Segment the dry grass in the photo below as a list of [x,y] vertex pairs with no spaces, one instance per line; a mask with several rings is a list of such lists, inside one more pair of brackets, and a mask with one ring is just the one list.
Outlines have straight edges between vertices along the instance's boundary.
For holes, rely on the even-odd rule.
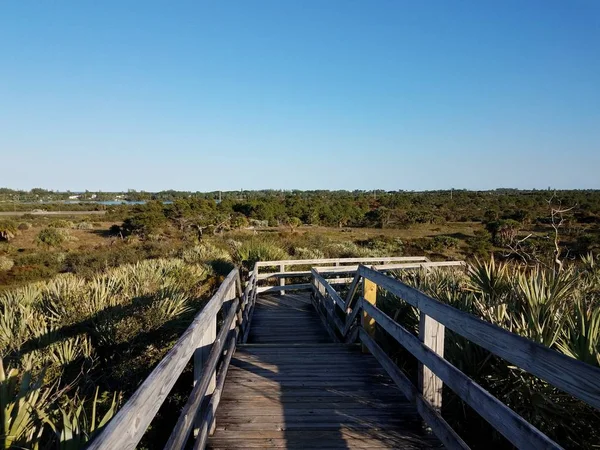
[[[115,222],[103,222],[98,224],[99,226],[89,230],[70,229],[69,233],[74,239],[64,244],[63,248],[67,250],[86,249],[102,246],[110,245],[111,239],[107,237],[105,233]],[[36,238],[39,233],[45,226],[38,225],[26,230],[22,230],[9,242],[13,247],[27,250],[38,249],[39,247],[36,243]]]

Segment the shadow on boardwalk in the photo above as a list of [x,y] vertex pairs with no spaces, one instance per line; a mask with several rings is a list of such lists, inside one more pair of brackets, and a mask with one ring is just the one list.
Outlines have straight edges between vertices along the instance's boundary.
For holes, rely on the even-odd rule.
[[298,449],[313,448],[342,449],[365,448],[401,448],[410,449],[439,447],[438,441],[423,433],[420,418],[414,409],[397,389],[372,356],[361,353],[359,347],[332,343],[322,326],[307,296],[286,295],[259,299],[250,334],[250,344],[239,346],[232,360],[220,405],[217,412],[216,431],[209,441],[209,448],[277,448]]

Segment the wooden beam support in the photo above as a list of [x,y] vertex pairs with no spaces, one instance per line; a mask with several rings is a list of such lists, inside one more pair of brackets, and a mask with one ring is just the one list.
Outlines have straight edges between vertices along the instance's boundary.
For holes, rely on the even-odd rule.
[[[200,407],[206,399],[211,398],[216,386],[216,369],[223,352],[226,341],[232,331],[231,326],[235,324],[236,312],[238,305],[237,298],[233,303],[232,307],[229,311],[217,338],[213,342],[211,350],[204,364],[202,374],[196,383],[164,448],[166,450],[180,450],[184,448],[193,427],[197,425],[201,430],[204,411],[199,415]],[[201,419],[196,423],[197,416]],[[208,390],[212,385],[212,391]],[[192,418],[194,418],[194,423],[192,423]]]
[[358,273],[363,277],[371,279],[384,289],[392,293],[465,338],[526,371],[546,381],[556,387],[580,399],[599,410],[600,410],[600,369],[560,353],[554,350],[503,329],[493,324],[434,299],[396,279],[387,276],[362,265]]
[[[280,292],[280,295],[284,295],[285,294],[285,290],[283,288],[285,285],[285,278],[283,277],[279,279],[279,284],[282,288]],[[280,264],[279,268],[281,273],[285,273],[285,264]]]
[[442,442],[446,448],[453,450],[469,450],[468,446],[443,418],[438,411],[431,407],[429,403],[425,401],[409,379],[396,365],[376,342],[372,339],[361,329],[359,329],[359,334],[361,341],[369,350],[404,394],[409,401],[416,404],[417,410],[426,423],[430,426],[432,431]]
[[[195,387],[202,377],[205,365],[208,360],[210,354],[216,338],[217,328],[217,318],[215,314],[212,318],[202,338],[200,345],[194,353],[194,375],[193,386]],[[198,408],[197,414],[194,423],[194,435],[197,435],[201,426],[201,408]],[[216,386],[216,377],[214,374],[210,380],[207,388],[206,395],[211,396]]]
[[[419,335],[420,340],[428,347],[441,357],[444,357],[444,346],[445,326],[423,313],[420,314]],[[426,366],[419,362],[419,388],[424,399],[429,402],[434,409],[441,412],[442,402],[442,394],[443,382]]]
[[[376,307],[377,289],[377,285],[372,281],[363,277],[363,302],[369,303]],[[361,325],[368,335],[374,338],[375,330],[375,319],[371,317],[363,310],[363,313],[361,321]],[[368,349],[363,343],[362,349],[364,353],[368,353]]]

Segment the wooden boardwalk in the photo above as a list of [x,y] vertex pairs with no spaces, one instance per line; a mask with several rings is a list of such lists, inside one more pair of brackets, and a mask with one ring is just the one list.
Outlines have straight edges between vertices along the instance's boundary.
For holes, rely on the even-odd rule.
[[[424,257],[385,257],[267,261],[257,262],[246,281],[234,267],[180,338],[98,436],[87,446],[88,450],[135,450],[184,370],[193,358],[194,385],[164,448],[168,450],[232,449],[241,448],[318,449],[385,448],[414,449],[446,447],[455,450],[469,450],[469,446],[439,413],[445,389],[449,389],[517,448],[526,450],[563,448],[464,373],[444,357],[444,342],[459,336],[592,407],[600,411],[600,369],[512,333],[422,293],[386,273],[390,271],[465,266],[461,261],[433,262]],[[385,292],[404,300],[419,311],[419,335],[410,332],[377,306],[377,297]],[[414,356],[422,368],[417,386],[404,374],[376,339],[376,327]],[[310,278],[310,283],[286,284],[286,279]],[[347,283],[347,293],[343,298],[334,286]],[[279,268],[278,272],[260,273],[261,268]],[[295,265],[304,270],[286,271]],[[424,422],[433,434],[423,431]],[[334,341],[355,342],[348,346]],[[290,294],[310,290],[312,294]],[[258,286],[269,279],[269,285]]]
[[333,343],[312,305],[308,293],[258,297],[247,344],[239,345],[231,361],[216,418],[216,431],[208,441],[208,447],[214,449],[254,448],[321,449],[386,448],[416,449],[441,447],[439,441],[423,431],[422,421],[413,405],[407,401],[373,356],[362,353],[359,346]]

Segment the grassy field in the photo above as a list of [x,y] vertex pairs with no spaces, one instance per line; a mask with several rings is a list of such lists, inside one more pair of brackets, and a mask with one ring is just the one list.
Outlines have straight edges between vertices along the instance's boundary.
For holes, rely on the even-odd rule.
[[[70,229],[69,232],[73,239],[67,242],[63,245],[62,250],[68,251],[75,250],[93,249],[99,246],[110,245],[112,241],[108,236],[108,231],[115,222],[93,222],[92,229],[88,230]],[[20,250],[30,251],[39,250],[39,246],[36,242],[37,234],[46,226],[38,225],[26,230],[22,230],[11,240],[10,245]]]

